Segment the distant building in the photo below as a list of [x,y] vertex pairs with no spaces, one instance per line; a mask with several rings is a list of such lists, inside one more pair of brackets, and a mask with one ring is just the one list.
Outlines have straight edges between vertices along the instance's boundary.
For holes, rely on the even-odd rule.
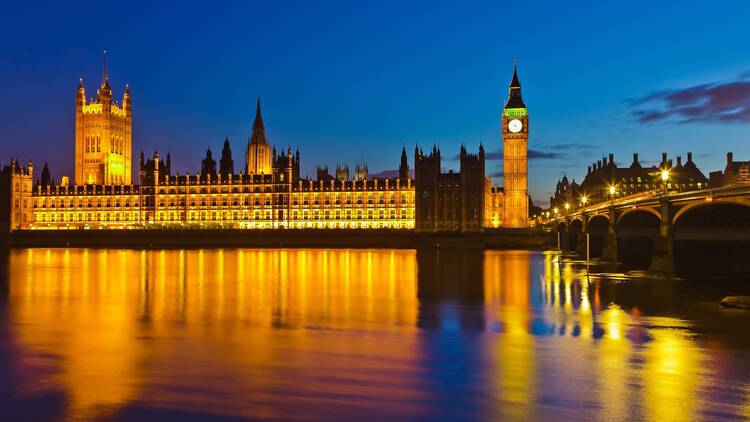
[[367,164],[361,164],[357,163],[355,166],[354,175],[354,180],[357,181],[363,181],[367,180],[368,176],[368,168]]
[[19,164],[16,159],[12,159],[9,165],[4,166],[0,171],[0,233],[6,233],[10,231],[25,228],[32,224],[34,216],[33,215],[34,202],[33,193],[33,163],[30,161],[25,168]]
[[612,185],[615,189],[615,198],[627,196],[642,192],[664,189],[661,174],[664,169],[670,173],[666,186],[666,190],[680,192],[709,188],[709,181],[693,161],[692,152],[687,152],[687,161],[683,164],[681,156],[676,156],[676,164],[663,153],[661,160],[657,166],[643,167],[639,161],[638,153],[633,154],[633,159],[630,165],[626,167],[618,167],[612,154],[599,160],[588,167],[587,173],[583,181],[579,185],[574,179],[571,183],[565,175],[556,185],[554,196],[550,198],[550,208],[563,208],[566,203],[573,207],[577,207],[585,195],[589,204],[610,200],[609,190]]
[[729,152],[727,155],[727,163],[723,173],[721,171],[711,172],[710,177],[712,186],[728,186],[735,185],[750,184],[750,161],[735,161],[733,158],[733,153]]
[[349,170],[348,165],[341,166],[337,163],[336,170],[336,179],[342,182],[345,182],[349,180]]

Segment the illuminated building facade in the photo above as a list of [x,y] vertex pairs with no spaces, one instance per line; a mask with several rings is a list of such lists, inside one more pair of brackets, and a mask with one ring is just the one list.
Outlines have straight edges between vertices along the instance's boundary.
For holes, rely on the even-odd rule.
[[132,119],[132,105],[130,92],[127,84],[120,104],[113,100],[113,93],[105,70],[104,78],[97,92],[96,98],[86,102],[85,89],[80,79],[76,97],[75,142],[75,185],[131,185]]
[[[215,159],[210,147],[201,161],[200,171],[194,174],[172,174],[171,156],[161,157],[155,152],[148,160],[141,151],[137,179],[131,181],[132,111],[130,92],[127,86],[120,105],[112,100],[112,92],[106,72],[96,98],[87,103],[82,81],[79,85],[76,104],[75,182],[55,184],[46,165],[39,179],[34,183],[32,164],[22,169],[15,161],[2,172],[3,226],[4,231],[22,229],[139,228],[239,228],[412,229],[424,232],[476,232],[488,227],[527,227],[528,221],[526,147],[528,136],[528,118],[515,71],[503,117],[503,131],[505,154],[505,189],[492,185],[492,178],[485,178],[485,154],[482,145],[476,155],[461,147],[459,172],[442,172],[440,152],[436,146],[428,156],[415,149],[414,179],[410,173],[406,150],[402,149],[397,176],[380,178],[370,176],[366,163],[357,163],[350,178],[349,165],[337,165],[335,175],[330,175],[327,167],[318,167],[316,179],[300,177],[300,151],[290,148],[279,153],[268,143],[259,100],[251,133],[245,151],[245,171],[237,173],[229,139],[225,139],[220,154]],[[25,190],[14,190],[17,184]]]
[[189,175],[172,175],[156,153],[141,166],[139,186],[84,185],[67,187],[38,185],[33,195],[33,220],[28,228],[36,229],[65,228],[136,228],[140,227],[253,228],[383,228],[404,229],[413,228],[414,214],[414,192],[412,179],[377,179],[361,181],[317,180],[294,178],[296,163],[289,151],[276,157],[272,174],[262,175],[212,173]]
[[[15,222],[14,229],[141,228],[145,227],[164,228],[323,228],[327,229],[370,228],[414,229],[414,180],[407,178],[367,179],[366,167],[358,167],[357,177],[352,180],[344,177],[321,177],[317,180],[301,178],[299,173],[300,153],[291,149],[281,153],[269,152],[270,171],[266,172],[264,151],[267,146],[261,113],[258,108],[248,150],[256,150],[258,159],[247,164],[254,172],[234,174],[234,162],[229,141],[225,139],[218,167],[210,148],[201,162],[201,172],[193,175],[172,175],[171,157],[161,158],[157,152],[148,160],[141,154],[139,166],[139,184],[85,184],[70,186],[54,185],[48,173],[32,188],[32,169],[23,170],[28,187],[28,221]],[[408,165],[402,152],[402,174],[408,175]]]

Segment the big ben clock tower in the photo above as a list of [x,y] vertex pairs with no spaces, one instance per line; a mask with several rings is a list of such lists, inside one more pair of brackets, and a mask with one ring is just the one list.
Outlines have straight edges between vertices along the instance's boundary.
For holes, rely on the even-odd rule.
[[509,228],[523,228],[528,227],[529,202],[528,197],[528,174],[527,157],[528,135],[528,116],[527,109],[522,99],[520,83],[517,74],[516,66],[514,63],[514,73],[509,88],[509,94],[501,117],[503,140],[504,183],[504,195],[503,226]]

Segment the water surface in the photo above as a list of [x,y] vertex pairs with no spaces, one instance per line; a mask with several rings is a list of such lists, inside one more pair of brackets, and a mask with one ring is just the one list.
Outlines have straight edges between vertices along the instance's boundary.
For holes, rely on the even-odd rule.
[[25,249],[0,252],[0,419],[93,419],[116,420],[212,419],[349,420],[636,420],[673,421],[750,418],[750,312],[716,307],[724,292],[710,286],[675,280],[624,279],[589,275],[573,263],[558,262],[556,254],[519,251],[341,250],[191,250]]

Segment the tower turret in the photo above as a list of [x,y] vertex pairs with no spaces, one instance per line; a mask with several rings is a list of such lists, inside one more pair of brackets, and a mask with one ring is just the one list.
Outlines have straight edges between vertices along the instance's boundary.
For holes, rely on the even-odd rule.
[[114,102],[107,69],[107,57],[105,52],[102,82],[97,91],[96,99],[87,104],[84,87],[80,78],[76,96],[75,151],[75,185],[87,184],[131,184],[132,122],[132,103],[128,86],[122,96],[122,107]]
[[230,144],[226,136],[223,146],[222,153],[220,161],[220,174],[225,175],[234,174],[234,166],[233,162],[231,149]]
[[399,172],[399,178],[403,180],[405,180],[409,179],[409,170],[408,161],[406,153],[405,147],[402,147],[401,160],[400,159]]
[[261,109],[260,98],[258,98],[256,112],[256,116],[253,124],[251,136],[249,138],[246,153],[246,174],[272,174],[272,157],[271,150],[266,137],[264,123],[262,118]]

